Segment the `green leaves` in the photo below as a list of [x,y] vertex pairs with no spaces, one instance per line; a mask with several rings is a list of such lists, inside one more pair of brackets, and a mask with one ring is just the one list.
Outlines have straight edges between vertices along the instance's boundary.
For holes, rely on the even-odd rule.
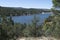
[[52,0],[54,7],[60,7],[60,0]]

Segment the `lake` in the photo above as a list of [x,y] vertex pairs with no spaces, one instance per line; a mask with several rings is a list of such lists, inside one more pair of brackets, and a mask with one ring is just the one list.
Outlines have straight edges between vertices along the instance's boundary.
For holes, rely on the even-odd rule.
[[34,17],[34,15],[36,15],[36,16],[39,21],[39,23],[43,23],[45,19],[49,17],[51,14],[52,13],[45,13],[43,14],[44,13],[40,14],[28,15],[26,16],[27,15],[21,16],[15,16],[11,18],[13,19],[15,23],[23,23],[21,24],[26,23],[31,23]]

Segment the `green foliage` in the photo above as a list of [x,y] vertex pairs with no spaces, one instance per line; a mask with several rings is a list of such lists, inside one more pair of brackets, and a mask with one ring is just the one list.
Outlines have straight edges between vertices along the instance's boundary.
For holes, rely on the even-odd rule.
[[60,7],[60,0],[52,0],[54,5],[54,7]]
[[14,23],[11,16],[7,18],[7,16],[1,16],[2,20],[0,26],[0,40],[10,40],[11,39],[16,40],[16,38],[21,37],[35,37],[42,36],[43,32],[42,31],[42,26],[41,25],[37,25],[37,24],[39,21],[40,20],[36,18],[38,17],[34,16],[34,19],[33,19],[31,24],[24,24],[26,23],[22,24],[18,23]]
[[[52,13],[53,12],[52,16],[51,16],[45,20],[45,22],[43,26],[43,28],[45,36],[51,36],[59,38],[60,36],[60,11],[59,10],[55,10],[53,7]],[[55,8],[58,7],[60,8],[60,0],[52,0]]]
[[[46,21],[43,27],[44,32],[45,30],[45,35],[48,36],[60,37],[60,25],[59,27],[60,23],[60,16],[56,15],[51,18],[52,19],[48,18],[52,21]],[[48,19],[47,18],[47,20],[48,20]]]
[[37,25],[37,24],[39,21],[39,19],[35,16],[34,15],[34,19],[33,19],[31,24],[27,25],[26,27],[23,31],[25,37],[35,37],[42,36],[42,32],[43,34],[42,30],[42,26],[41,25]]

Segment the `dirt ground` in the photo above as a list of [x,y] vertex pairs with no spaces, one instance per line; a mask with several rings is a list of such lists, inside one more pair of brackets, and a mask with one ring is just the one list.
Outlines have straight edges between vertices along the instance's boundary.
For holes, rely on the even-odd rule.
[[22,37],[24,38],[19,38],[16,40],[60,40],[60,39],[58,39],[51,37],[35,37],[37,38],[33,37],[27,37],[29,38]]

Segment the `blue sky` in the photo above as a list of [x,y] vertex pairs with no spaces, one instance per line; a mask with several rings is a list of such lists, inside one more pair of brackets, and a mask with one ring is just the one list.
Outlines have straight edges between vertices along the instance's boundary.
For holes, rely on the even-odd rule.
[[50,9],[52,6],[52,0],[0,0],[0,6],[11,7],[18,7],[31,8],[46,8]]

